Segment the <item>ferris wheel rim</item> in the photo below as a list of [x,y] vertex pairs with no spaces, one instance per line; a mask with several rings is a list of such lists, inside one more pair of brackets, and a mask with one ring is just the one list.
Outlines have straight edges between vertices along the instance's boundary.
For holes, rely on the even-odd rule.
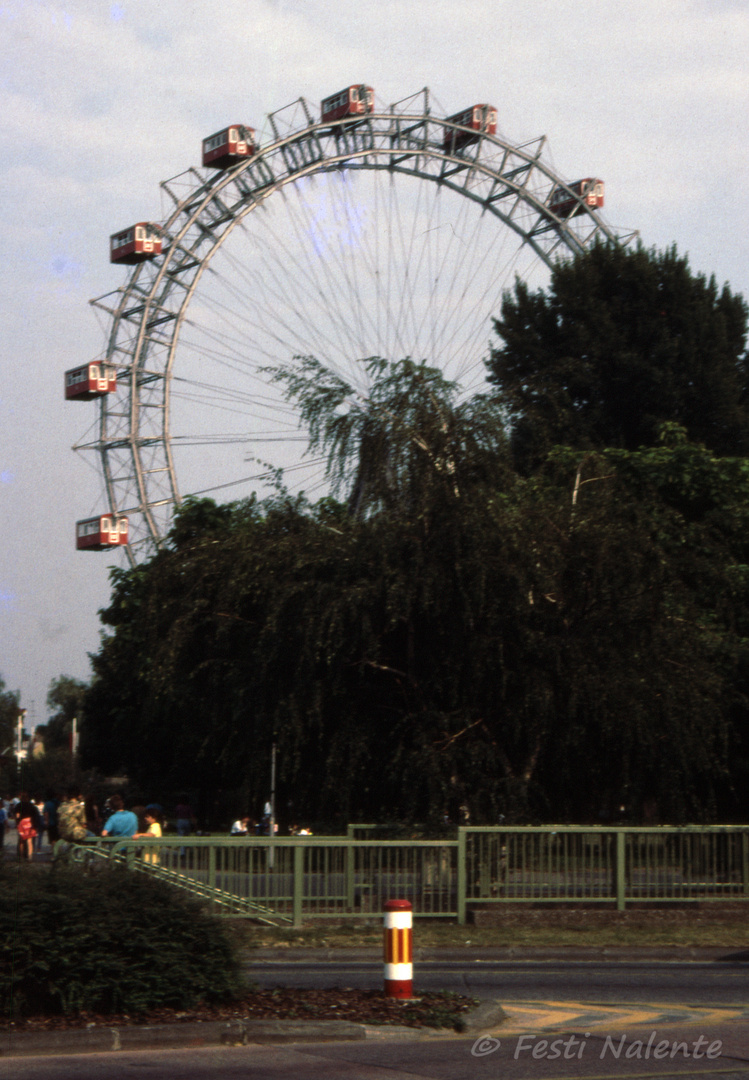
[[[113,434],[108,399],[101,400],[98,448],[110,508],[113,512],[142,514],[152,544],[159,547],[164,538],[153,515],[157,508],[181,503],[170,432],[170,398],[174,364],[181,328],[203,275],[237,225],[273,195],[301,179],[329,171],[388,171],[435,183],[475,202],[513,231],[523,245],[529,245],[537,258],[551,268],[558,253],[583,252],[596,238],[627,243],[593,209],[581,202],[573,217],[585,216],[591,228],[588,236],[581,236],[580,222],[555,216],[547,203],[552,191],[562,185],[573,196],[572,188],[541,157],[546,138],[518,145],[483,131],[467,145],[468,153],[447,148],[442,132],[449,128],[464,130],[447,118],[432,116],[426,98],[422,113],[373,113],[358,121],[308,122],[311,115],[305,106],[307,123],[261,148],[251,157],[221,172],[193,167],[160,185],[176,204],[162,227],[164,251],[156,260],[135,266],[123,287],[90,303],[106,310],[112,319],[106,354],[109,363],[129,375],[128,430]],[[141,388],[150,377],[163,386],[163,425],[159,436],[140,436]],[[132,463],[138,497],[135,507],[122,506],[111,461],[115,450],[124,452]],[[161,470],[168,475],[169,493],[166,498],[152,499],[142,458],[146,448],[160,451]],[[150,372],[146,364],[155,327],[165,327],[171,336],[159,329],[159,345],[168,357],[159,372]],[[492,185],[490,194],[481,198],[469,185],[478,180]],[[533,174],[541,178],[547,201],[542,200],[528,182]],[[519,204],[532,215],[526,225],[512,215]],[[181,198],[171,189],[184,182],[187,192]],[[112,294],[120,297],[114,308],[104,303]],[[132,565],[137,561],[129,543],[126,551]],[[245,181],[246,175],[261,182],[250,188]],[[126,344],[133,322],[138,334]],[[510,211],[504,212],[504,199],[510,200]]]

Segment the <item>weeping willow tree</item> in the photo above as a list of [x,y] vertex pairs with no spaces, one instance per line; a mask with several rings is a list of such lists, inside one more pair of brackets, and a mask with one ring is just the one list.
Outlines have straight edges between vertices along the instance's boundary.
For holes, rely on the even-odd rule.
[[375,356],[361,362],[370,385],[366,396],[312,356],[296,357],[293,365],[272,369],[274,380],[285,384],[287,399],[295,403],[309,436],[309,453],[322,453],[327,463],[326,475],[335,496],[343,495],[350,512],[359,518],[385,511],[411,515],[424,513],[434,502],[459,498],[462,486],[480,482],[496,483],[507,471],[506,438],[496,402],[479,395],[462,401],[459,385],[445,379],[440,370],[407,359],[395,363]]

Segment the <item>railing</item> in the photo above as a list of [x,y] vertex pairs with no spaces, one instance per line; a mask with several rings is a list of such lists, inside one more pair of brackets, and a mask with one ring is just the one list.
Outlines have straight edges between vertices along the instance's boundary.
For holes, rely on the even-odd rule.
[[459,920],[465,918],[465,903],[567,902],[614,903],[622,911],[628,903],[671,902],[749,899],[749,826],[618,828],[608,829],[576,826],[542,827],[519,827],[511,829],[473,828],[459,830],[459,864],[465,868],[465,883],[458,890]]
[[618,911],[633,903],[733,900],[749,900],[749,826],[611,828],[574,826],[458,828],[455,840],[368,840],[358,838],[372,831],[363,826],[351,826],[348,837],[230,838],[163,838],[156,841],[102,839],[75,848],[75,857],[109,858],[172,883],[202,899],[213,912],[299,926],[306,918],[377,917],[388,898],[410,899],[416,916],[451,917],[465,923],[469,906],[501,904],[570,902],[615,905]]

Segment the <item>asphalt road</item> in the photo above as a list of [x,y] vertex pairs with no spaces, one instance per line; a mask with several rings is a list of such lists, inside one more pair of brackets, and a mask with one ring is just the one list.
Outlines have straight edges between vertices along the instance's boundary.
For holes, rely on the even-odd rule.
[[[636,962],[499,962],[474,960],[454,962],[432,961],[414,964],[414,990],[446,990],[469,994],[481,999],[498,998],[503,1001],[551,1000],[556,1001],[585,1001],[598,1003],[651,1002],[697,1005],[749,1005],[749,963],[679,962],[654,963]],[[292,986],[303,988],[345,987],[375,989],[382,987],[383,965],[370,962],[265,962],[245,967],[249,978],[259,987]]]
[[[171,1080],[349,1080],[494,1080],[561,1080],[570,1076],[586,1080],[625,1080],[636,1077],[646,1080],[686,1080],[690,1077],[742,1080],[749,1078],[749,1039],[745,1033],[725,1025],[703,1031],[691,1030],[685,1051],[672,1058],[669,1050],[684,1033],[684,1029],[660,1028],[653,1046],[664,1049],[660,1060],[646,1050],[650,1032],[629,1032],[623,1045],[617,1037],[607,1044],[604,1034],[564,1036],[555,1047],[553,1038],[520,1041],[518,1036],[497,1039],[460,1037],[419,1040],[405,1039],[336,1043],[146,1051],[83,1055],[62,1058],[0,1059],[1,1080]],[[706,1049],[719,1043],[718,1056],[706,1057]],[[540,1046],[541,1053],[533,1054],[532,1046]]]
[[[569,1076],[589,1080],[720,1078],[724,1080],[749,1080],[749,964],[722,962],[487,962],[482,961],[422,962],[416,966],[416,988],[455,989],[482,998],[498,998],[507,1005],[508,1020],[489,1034],[414,1037],[402,1030],[361,1041],[227,1047],[198,1046],[35,1058],[3,1057],[0,1046],[0,1080],[165,1080],[394,1080],[560,1080]],[[371,962],[264,962],[246,968],[258,985],[381,987],[382,965]],[[529,1002],[544,1005],[541,1011],[526,1010]],[[603,1007],[605,1018],[593,1013]]]

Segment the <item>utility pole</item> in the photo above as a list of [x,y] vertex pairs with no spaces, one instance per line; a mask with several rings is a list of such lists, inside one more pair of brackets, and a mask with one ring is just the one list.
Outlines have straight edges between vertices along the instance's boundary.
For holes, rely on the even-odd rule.
[[272,870],[274,863],[274,851],[273,842],[275,834],[275,793],[276,771],[276,744],[274,739],[272,744],[271,761],[271,780],[270,803],[269,830],[269,838],[271,842],[269,849],[269,856],[268,865]]

